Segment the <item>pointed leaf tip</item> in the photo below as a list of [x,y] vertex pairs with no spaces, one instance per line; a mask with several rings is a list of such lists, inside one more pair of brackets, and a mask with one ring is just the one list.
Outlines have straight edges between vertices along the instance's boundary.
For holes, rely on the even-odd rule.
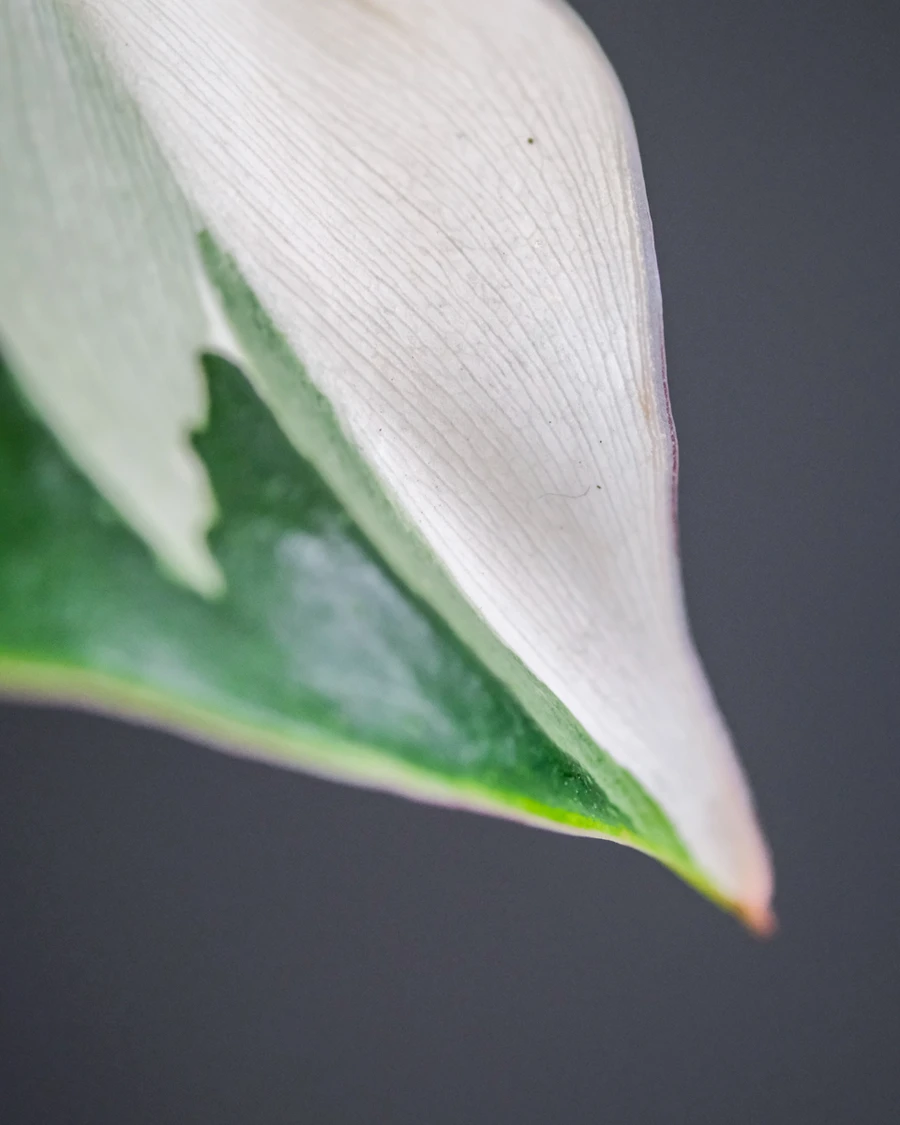
[[775,936],[779,928],[778,918],[770,906],[766,905],[740,906],[736,912],[739,919],[754,936],[764,940],[768,940]]

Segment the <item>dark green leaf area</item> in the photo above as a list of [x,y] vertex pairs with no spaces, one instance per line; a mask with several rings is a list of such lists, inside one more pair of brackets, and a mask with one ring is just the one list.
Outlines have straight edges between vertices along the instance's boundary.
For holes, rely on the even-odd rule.
[[221,514],[209,540],[227,578],[227,592],[215,602],[202,599],[165,575],[142,544],[67,459],[46,429],[26,409],[5,367],[0,364],[0,664],[93,674],[123,689],[141,689],[163,702],[156,715],[189,713],[296,744],[298,765],[309,742],[335,756],[335,771],[354,746],[393,764],[406,763],[451,786],[491,795],[508,805],[562,822],[630,836],[635,828],[592,779],[552,744],[440,619],[401,585],[369,547],[313,467],[296,454],[240,372],[218,357],[204,358],[211,393],[210,425],[195,441],[209,472]]

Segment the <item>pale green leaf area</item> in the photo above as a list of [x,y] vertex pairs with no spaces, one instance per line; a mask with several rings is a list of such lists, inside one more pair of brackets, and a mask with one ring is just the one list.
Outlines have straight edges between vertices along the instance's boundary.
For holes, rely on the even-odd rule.
[[51,0],[5,0],[0,7],[0,339],[24,393],[50,423],[72,457],[147,540],[173,574],[206,594],[221,588],[221,577],[203,538],[214,516],[214,499],[202,466],[190,447],[189,434],[206,417],[206,390],[195,356],[211,339],[197,281],[198,270],[189,209],[135,108],[84,39],[64,6]]

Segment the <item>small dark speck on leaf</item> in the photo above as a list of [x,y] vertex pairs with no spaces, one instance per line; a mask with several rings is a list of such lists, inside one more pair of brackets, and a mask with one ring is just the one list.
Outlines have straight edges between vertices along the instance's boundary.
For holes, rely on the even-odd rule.
[[530,145],[534,145],[535,141],[533,137],[529,137],[526,142]]

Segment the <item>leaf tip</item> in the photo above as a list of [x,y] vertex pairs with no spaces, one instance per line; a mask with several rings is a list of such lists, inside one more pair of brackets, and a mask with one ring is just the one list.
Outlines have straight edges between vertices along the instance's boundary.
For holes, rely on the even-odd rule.
[[768,903],[739,903],[735,909],[736,916],[754,936],[763,940],[767,940],[775,936],[779,928],[779,923],[776,915]]

